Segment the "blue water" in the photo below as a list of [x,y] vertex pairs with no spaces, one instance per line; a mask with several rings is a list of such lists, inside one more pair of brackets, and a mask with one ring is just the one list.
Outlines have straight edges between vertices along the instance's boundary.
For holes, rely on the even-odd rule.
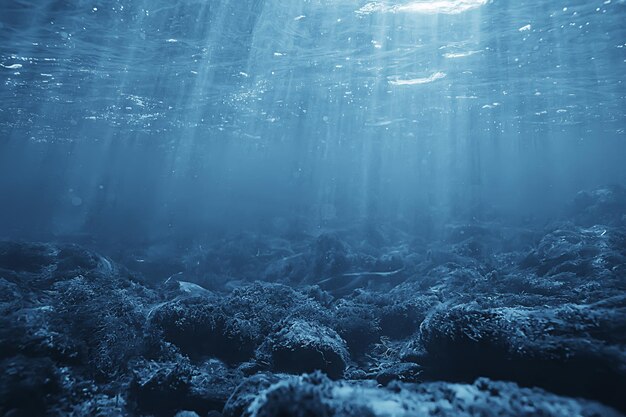
[[626,416],[626,53],[626,0],[0,0],[0,416],[309,417],[571,417]]
[[290,1],[268,0],[115,0],[2,0],[0,14],[0,235],[41,240],[63,236],[87,236],[104,241],[141,241],[227,232],[335,229],[351,224],[395,223],[414,230],[434,230],[452,220],[548,218],[579,191],[609,184],[626,184],[626,3],[622,0],[524,1],[502,0],[449,0],[377,2],[333,0]]

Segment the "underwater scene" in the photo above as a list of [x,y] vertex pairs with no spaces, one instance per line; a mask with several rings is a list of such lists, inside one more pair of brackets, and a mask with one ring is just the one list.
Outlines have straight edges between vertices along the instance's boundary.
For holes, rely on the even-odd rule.
[[597,417],[626,416],[626,0],[0,0],[0,416],[293,417]]

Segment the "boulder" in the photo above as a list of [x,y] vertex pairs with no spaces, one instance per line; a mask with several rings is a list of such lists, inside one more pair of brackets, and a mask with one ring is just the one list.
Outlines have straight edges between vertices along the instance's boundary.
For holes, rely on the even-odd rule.
[[349,356],[345,342],[334,330],[318,323],[296,319],[283,322],[276,328],[280,329],[270,336],[259,349],[259,358],[268,357],[274,371],[296,374],[320,370],[333,379],[341,378],[349,360]]
[[623,337],[626,320],[626,304],[619,308],[604,308],[600,305],[565,305],[553,308],[548,307],[540,308],[507,307],[483,309],[470,305],[462,305],[438,310],[426,319],[420,328],[419,343],[424,348],[423,357],[417,356],[413,359],[425,367],[424,377],[430,380],[452,380],[471,381],[480,376],[515,381],[524,385],[541,387],[560,394],[590,398],[604,402],[622,410],[626,410],[626,403],[621,393],[626,391],[626,352],[623,348]]
[[[244,404],[240,403],[237,410],[244,410],[239,414],[225,414],[229,417],[273,417],[277,416],[306,417],[426,417],[434,416],[451,417],[509,417],[530,416],[563,417],[577,416],[586,417],[620,417],[619,412],[594,402],[557,396],[539,389],[521,388],[516,383],[496,382],[482,378],[470,384],[447,383],[443,382],[418,384],[394,383],[385,388],[381,388],[370,382],[332,381],[319,373],[297,377],[288,377],[268,387],[262,387],[256,396],[248,396]],[[224,409],[230,409],[231,398]]]

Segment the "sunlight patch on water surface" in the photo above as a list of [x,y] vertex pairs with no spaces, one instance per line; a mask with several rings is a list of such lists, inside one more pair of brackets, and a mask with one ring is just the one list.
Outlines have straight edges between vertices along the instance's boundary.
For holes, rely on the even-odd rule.
[[396,86],[405,86],[426,84],[431,83],[435,81],[446,77],[446,74],[442,72],[437,72],[427,77],[408,79],[399,79],[389,80],[389,84]]
[[369,3],[357,10],[357,14],[362,15],[367,15],[375,12],[398,13],[438,14],[459,14],[470,10],[475,9],[487,4],[488,0],[433,0],[429,1],[419,1],[409,2],[405,4],[391,5],[381,2],[373,2]]

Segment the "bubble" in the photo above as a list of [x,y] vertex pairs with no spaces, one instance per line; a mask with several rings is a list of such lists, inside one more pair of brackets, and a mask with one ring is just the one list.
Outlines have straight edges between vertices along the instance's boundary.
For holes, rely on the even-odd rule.
[[75,207],[81,206],[83,202],[83,201],[80,197],[76,196],[75,196],[71,198],[71,204]]

